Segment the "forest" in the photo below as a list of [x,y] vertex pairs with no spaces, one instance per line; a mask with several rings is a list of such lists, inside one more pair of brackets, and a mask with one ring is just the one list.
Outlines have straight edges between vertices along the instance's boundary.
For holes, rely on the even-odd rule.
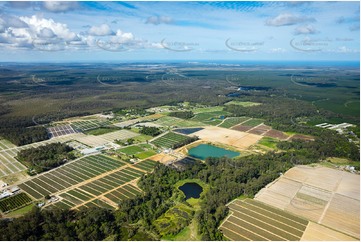
[[26,149],[19,152],[16,158],[21,162],[28,167],[29,174],[32,175],[40,173],[54,168],[61,165],[70,160],[75,159],[75,155],[72,152],[73,148],[65,144],[59,143],[52,143],[46,145],[35,148]]

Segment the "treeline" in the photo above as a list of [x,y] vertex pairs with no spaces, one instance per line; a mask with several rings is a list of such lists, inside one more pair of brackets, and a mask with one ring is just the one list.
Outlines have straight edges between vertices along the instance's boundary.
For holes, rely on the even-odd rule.
[[61,210],[44,210],[40,211],[38,208],[34,208],[31,212],[22,217],[11,220],[0,220],[0,239],[3,241],[19,241],[23,240],[38,241],[42,240],[49,241],[57,241],[64,240],[69,241],[78,240],[85,241],[89,240],[96,241],[100,241],[105,239],[112,235],[112,240],[122,240],[122,231],[116,221],[115,215],[112,211],[103,209],[91,208],[84,210],[77,211]]
[[168,114],[169,116],[185,119],[189,119],[193,117],[194,115],[195,114],[191,111],[179,111],[175,112],[172,112]]
[[325,129],[319,129],[313,134],[317,134],[315,141],[294,140],[291,142],[284,141],[277,144],[277,147],[283,150],[291,151],[295,151],[299,153],[309,157],[316,161],[324,159],[328,157],[337,157],[350,159],[354,161],[360,161],[360,151],[358,146],[354,142],[350,142],[347,137],[341,135],[334,131]]
[[20,146],[28,144],[45,140],[49,138],[47,131],[44,127],[40,126],[35,126],[34,122],[28,118],[17,117],[9,118],[0,117],[0,136],[8,140],[14,144]]
[[49,144],[35,148],[26,149],[19,152],[16,158],[28,167],[29,174],[31,175],[40,173],[51,169],[61,165],[70,160],[75,159],[75,155],[70,151],[73,151],[73,148],[65,144],[59,143],[53,143]]

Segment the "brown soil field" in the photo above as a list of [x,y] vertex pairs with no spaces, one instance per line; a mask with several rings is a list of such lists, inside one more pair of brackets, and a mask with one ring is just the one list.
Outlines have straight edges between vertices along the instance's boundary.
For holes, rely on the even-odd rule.
[[301,241],[356,241],[357,239],[351,237],[344,234],[315,223],[311,222],[310,222],[307,227],[301,239]]
[[248,133],[257,134],[257,135],[261,135],[270,130],[271,128],[272,127],[262,124],[258,126],[257,126],[254,128],[248,131]]
[[282,139],[287,139],[289,136],[282,132],[277,130],[272,129],[268,131],[263,135],[266,136],[273,138]]
[[360,238],[360,179],[359,175],[324,167],[297,166],[291,169],[274,182],[268,185],[255,196],[255,199],[270,205],[292,213],[351,236],[356,238]]
[[159,161],[161,163],[165,164],[169,162],[174,161],[176,158],[170,155],[161,153],[162,154],[157,154],[148,158],[149,159],[155,161]]
[[257,142],[263,137],[258,135],[245,133],[246,132],[241,132],[228,129],[214,126],[208,126],[203,129],[193,134],[197,136],[201,139],[206,141],[215,143],[219,143],[232,146],[238,148],[242,149],[246,149],[250,146],[257,143]]
[[253,128],[252,126],[238,125],[235,126],[231,128],[234,130],[241,131],[241,132],[245,132]]

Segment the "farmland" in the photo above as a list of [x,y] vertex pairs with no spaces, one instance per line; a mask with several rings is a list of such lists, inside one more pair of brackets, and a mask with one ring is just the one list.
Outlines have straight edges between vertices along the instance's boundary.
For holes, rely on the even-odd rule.
[[263,241],[268,240],[279,241],[288,240],[295,241],[300,240],[308,224],[307,220],[295,216],[289,213],[279,210],[267,205],[251,199],[244,200],[234,200],[229,206],[231,215],[223,222],[220,228],[224,235],[231,240],[246,240]]
[[216,125],[220,124],[226,115],[230,113],[223,111],[215,111],[213,112],[204,112],[196,114],[191,120],[204,123],[204,124],[211,125]]
[[14,158],[16,157],[18,152],[25,149],[34,148],[44,145],[52,143],[60,142],[62,143],[76,138],[80,138],[86,136],[83,134],[78,133],[76,134],[72,134],[64,136],[60,136],[52,138],[52,139],[27,145],[16,147],[18,146],[10,145],[8,141],[6,141],[2,140],[2,143],[6,145],[7,149],[0,150],[0,178],[12,174],[21,172],[26,170],[26,167]]
[[32,202],[32,200],[27,194],[23,193],[20,193],[13,196],[6,198],[0,200],[0,208],[1,212],[6,212],[20,208]]
[[217,126],[225,128],[230,128],[236,125],[246,121],[247,120],[251,118],[248,117],[228,117],[230,118],[226,118],[222,123]]
[[71,125],[75,130],[80,131],[80,132],[89,130],[94,129],[105,126],[109,125],[112,123],[109,121],[102,121],[95,119],[93,120],[86,120],[71,122]]
[[154,122],[156,124],[167,127],[200,127],[205,125],[204,123],[193,120],[186,120],[174,117],[165,116],[158,119],[158,120]]
[[208,126],[203,129],[193,134],[197,136],[201,139],[209,142],[220,143],[225,145],[229,145],[240,149],[245,149],[254,144],[263,137],[258,135],[246,133],[214,126]]
[[175,145],[188,139],[188,137],[180,134],[177,134],[173,132],[169,132],[164,135],[153,140],[150,142],[159,147],[170,148],[171,148]]
[[299,166],[291,169],[275,182],[263,189],[257,194],[255,199],[267,204],[303,217],[307,219],[341,232],[353,237],[359,238],[360,234],[359,226],[360,220],[360,208],[359,176],[345,172],[323,167],[319,167],[315,168],[303,166]]
[[117,160],[113,159],[103,155],[99,155],[95,156],[89,156],[79,159],[46,173],[40,175],[34,178],[19,185],[20,188],[36,199],[40,199],[47,195],[55,193],[95,177],[101,174],[118,168],[125,165],[127,163]]

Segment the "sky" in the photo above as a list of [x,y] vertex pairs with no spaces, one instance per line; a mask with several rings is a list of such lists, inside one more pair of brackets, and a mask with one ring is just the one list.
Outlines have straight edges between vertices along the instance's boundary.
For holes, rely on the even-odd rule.
[[180,60],[192,61],[203,60],[218,60],[309,61],[360,61],[360,5],[359,1],[347,2],[195,2],[141,2],[137,1],[125,2],[86,2],[28,1],[24,2],[13,1],[9,2],[0,2],[0,62],[74,62],[85,61],[90,62]]

